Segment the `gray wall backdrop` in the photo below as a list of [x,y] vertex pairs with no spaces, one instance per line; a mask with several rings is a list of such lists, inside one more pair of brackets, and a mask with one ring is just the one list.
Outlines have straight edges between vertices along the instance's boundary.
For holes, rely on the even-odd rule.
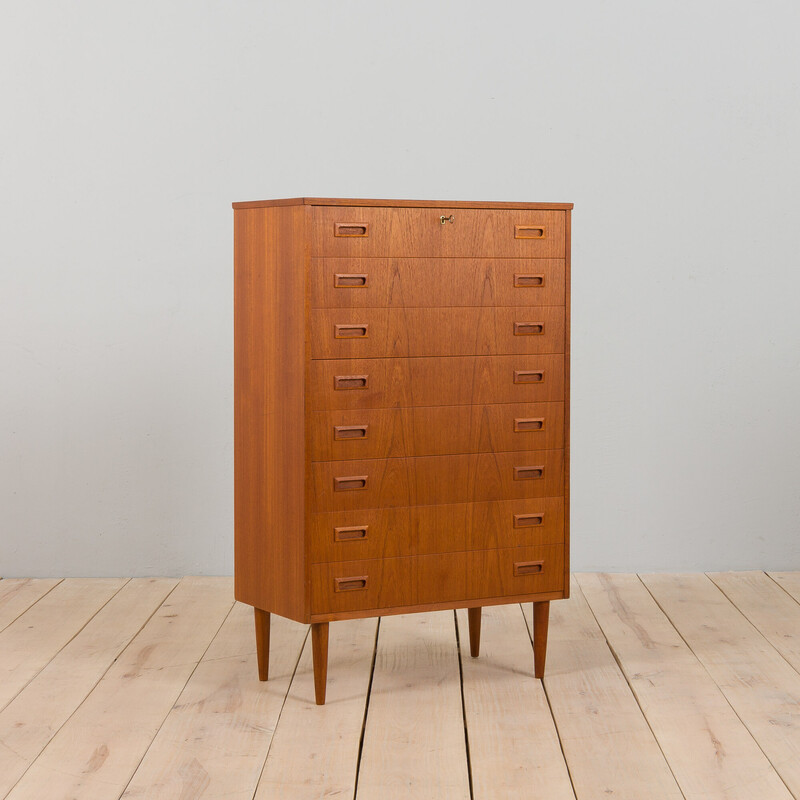
[[1,385],[0,397],[0,575],[228,574],[232,563],[232,201],[296,195],[573,202],[573,566],[579,570],[800,569],[800,267],[798,256],[800,106],[799,5],[788,2],[345,2],[33,1],[5,5],[0,36],[3,123],[0,129]]

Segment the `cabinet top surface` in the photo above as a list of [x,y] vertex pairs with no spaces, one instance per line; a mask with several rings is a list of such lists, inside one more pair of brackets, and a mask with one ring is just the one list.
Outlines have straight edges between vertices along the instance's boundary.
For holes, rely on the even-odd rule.
[[512,209],[565,210],[573,209],[573,203],[498,202],[466,201],[404,200],[337,198],[323,198],[300,197],[257,201],[236,202],[232,204],[234,209],[242,209],[281,206],[300,205],[341,206],[421,207],[442,208],[467,208]]

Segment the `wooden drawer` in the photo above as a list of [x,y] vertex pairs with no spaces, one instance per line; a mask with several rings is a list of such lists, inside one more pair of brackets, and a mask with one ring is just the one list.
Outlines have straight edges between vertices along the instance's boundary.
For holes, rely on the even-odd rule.
[[549,545],[369,560],[316,564],[311,567],[311,613],[318,614],[464,601],[483,598],[514,597],[562,590],[564,585],[564,545]]
[[515,259],[373,258],[313,258],[311,262],[309,281],[311,306],[317,308],[410,307],[498,306],[544,306],[565,304],[565,261],[561,259]]
[[546,403],[529,403],[344,410],[312,411],[307,418],[307,444],[312,461],[406,457],[501,451],[556,449],[563,448],[564,404],[559,402]]
[[311,358],[322,359],[429,356],[441,355],[445,356],[550,353],[563,353],[565,348],[565,308],[556,306],[541,307],[469,308],[390,308],[349,310],[337,309],[315,309],[310,312]]
[[311,462],[311,487],[314,511],[374,508],[558,496],[564,493],[563,450],[541,450],[506,453],[489,453],[326,462]]
[[[317,206],[312,209],[312,228],[311,255],[317,257],[359,256],[364,257],[396,256],[429,257],[564,258],[565,254],[565,234],[566,216],[565,211],[380,207],[331,207]],[[454,219],[442,224],[442,216]]]
[[565,534],[563,497],[465,503],[316,513],[310,516],[308,530],[312,563],[396,557],[411,555],[563,543]]
[[564,399],[564,355],[536,355],[317,360],[310,363],[307,407],[312,410],[456,405],[550,401],[559,401]]

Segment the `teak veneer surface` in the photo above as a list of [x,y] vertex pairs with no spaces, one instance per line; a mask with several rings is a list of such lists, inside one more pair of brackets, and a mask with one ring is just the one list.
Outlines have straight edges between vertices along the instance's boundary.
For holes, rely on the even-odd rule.
[[392,308],[487,306],[564,306],[566,269],[564,259],[478,258],[312,258],[309,275],[309,289],[312,308]]
[[549,601],[569,596],[569,358],[570,204],[359,200],[299,198],[235,204],[235,598],[256,607],[260,677],[267,679],[271,612],[312,624],[317,702],[324,702],[329,620],[471,606],[473,650],[479,652],[479,606],[526,600],[536,601],[536,673],[543,672]]
[[385,308],[352,310],[332,309],[315,309],[310,312],[311,358],[318,359],[393,357],[563,353],[565,344],[564,308],[559,306],[540,307],[450,308]]
[[[565,215],[563,211],[531,210],[383,207],[365,208],[313,207],[311,214],[311,256],[385,256],[426,257],[565,258]],[[367,226],[367,232],[364,236],[336,235],[336,225]],[[520,238],[515,232],[517,226],[541,228],[543,235],[535,238]],[[440,216],[453,217],[454,221],[441,223]]]
[[390,557],[467,550],[493,549],[514,546],[564,543],[564,502],[562,497],[538,497],[525,499],[384,508],[375,508],[314,513],[309,522],[312,563]]
[[365,458],[381,458],[548,449],[561,449],[564,441],[564,403],[550,402],[396,408],[344,409],[311,412],[307,419],[307,441],[312,461],[329,461]]
[[[428,406],[441,406],[548,401],[563,401],[565,394],[565,358],[561,354],[527,355],[508,356],[467,356],[378,359],[359,359],[315,360],[310,363],[307,397],[312,410]],[[336,389],[336,379],[362,375],[364,388]],[[521,379],[533,382],[514,382]]]
[[[563,486],[563,449],[504,453],[485,453],[405,458],[315,462],[311,465],[311,486],[315,499],[315,508],[322,511],[481,501],[556,496],[560,494]],[[364,488],[348,488],[362,483]],[[520,474],[523,469],[532,471]]]

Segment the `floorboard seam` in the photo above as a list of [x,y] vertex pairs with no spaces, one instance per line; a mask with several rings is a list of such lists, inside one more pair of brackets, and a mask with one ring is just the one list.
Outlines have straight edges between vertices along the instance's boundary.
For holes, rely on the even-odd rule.
[[[33,607],[65,580],[62,578],[57,580],[55,584],[32,603],[21,611],[20,613],[0,629],[0,633],[16,621],[21,616]],[[9,579],[1,579],[5,581]]]
[[[790,661],[766,636],[744,610],[740,608],[732,598],[726,593],[724,589],[715,582],[711,576],[705,573],[707,577],[731,604],[752,626],[762,637],[771,648],[796,672],[800,674],[800,668]],[[768,578],[772,580],[768,574],[761,572]]]
[[356,800],[358,789],[358,782],[367,722],[369,706],[374,676],[377,654],[378,643],[381,621],[381,617],[378,617],[376,628],[373,652],[369,679],[366,693],[364,715],[362,721],[357,757],[354,785],[353,799]]
[[453,614],[458,658],[459,674],[462,709],[462,721],[463,721],[467,769],[470,800],[474,800],[474,794],[472,768],[469,740],[469,736],[466,712],[464,689],[463,670],[461,646],[457,615],[457,611],[453,609]]
[[288,682],[286,691],[280,709],[276,718],[275,725],[266,750],[259,775],[254,787],[252,797],[256,795],[263,775],[275,736],[277,734],[280,721],[287,700],[290,693],[303,652],[307,644],[310,630],[310,625],[306,630],[306,634],[298,651],[298,655],[293,669],[291,678]]
[[[50,663],[56,657],[69,645],[118,593],[132,580],[129,577],[105,602],[92,613],[80,627],[51,657],[35,674],[30,677],[14,696],[9,699],[0,709],[1,712],[10,705]],[[35,607],[36,603],[29,607],[31,608]]]
[[[183,686],[176,694],[173,704],[163,717],[158,727],[136,766],[118,797],[122,799],[127,789],[150,750],[159,733],[174,707],[175,703],[183,692],[200,664],[203,658],[235,607],[236,601],[234,600],[218,627],[194,665]],[[181,581],[177,584],[180,585]]]
[[58,733],[71,719],[75,715],[103,678],[119,658],[122,653],[130,646],[141,631],[177,587],[180,581],[176,581],[175,585],[167,594],[161,602],[157,604],[151,613],[117,656],[111,662],[81,701],[52,735],[45,746],[28,765],[9,791],[10,794],[32,766],[36,763],[36,761],[46,749]]
[[[668,614],[641,578],[637,573],[637,577],[664,616],[709,678],[716,687],[733,713],[747,732],[767,762],[786,788],[790,796],[795,797],[781,775],[749,727],[741,717],[723,689],[718,683],[677,627]],[[716,589],[716,584],[705,576]],[[751,623],[742,615],[746,622]],[[730,604],[735,608],[735,604]]]
[[[628,686],[631,695],[636,703],[653,739],[659,750],[680,794],[686,799],[686,795],[663,749],[662,745],[654,731],[640,702],[637,694],[629,679],[618,655],[608,638],[591,605],[587,597],[583,595],[587,606],[599,629],[609,650],[617,665],[619,671]],[[637,573],[637,579],[641,580]]]

